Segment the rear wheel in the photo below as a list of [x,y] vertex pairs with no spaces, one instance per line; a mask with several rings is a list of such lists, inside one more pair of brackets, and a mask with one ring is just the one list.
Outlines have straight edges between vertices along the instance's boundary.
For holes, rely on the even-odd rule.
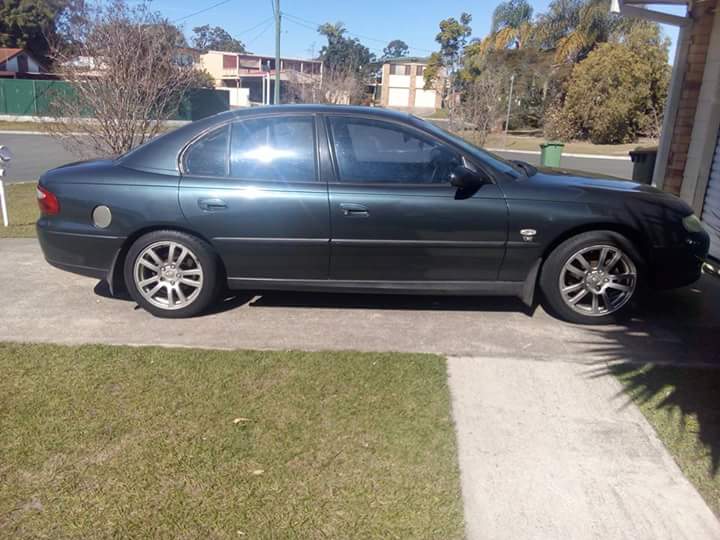
[[615,322],[624,315],[631,305],[639,286],[641,259],[631,242],[622,235],[609,231],[593,231],[576,236],[562,243],[550,254],[543,267],[540,283],[547,305],[554,314],[570,322],[585,324],[605,324]]
[[161,317],[174,318],[190,317],[201,313],[215,300],[218,284],[218,270],[216,258],[210,247],[203,241],[185,233],[170,230],[153,232],[139,238],[131,247],[125,259],[124,275],[128,290],[135,301],[142,307],[154,315]]

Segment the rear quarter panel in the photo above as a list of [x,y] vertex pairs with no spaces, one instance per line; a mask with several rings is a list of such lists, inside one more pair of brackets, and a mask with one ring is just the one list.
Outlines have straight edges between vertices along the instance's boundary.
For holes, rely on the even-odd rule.
[[[46,256],[50,261],[106,270],[110,269],[117,253],[127,238],[141,229],[181,225],[184,221],[178,202],[178,176],[133,170],[117,165],[106,164],[102,166],[76,166],[49,171],[39,182],[57,196],[61,207],[60,215],[41,218],[38,222],[39,237]],[[113,214],[111,224],[106,228],[100,229],[93,224],[92,211],[99,205],[107,205]]]

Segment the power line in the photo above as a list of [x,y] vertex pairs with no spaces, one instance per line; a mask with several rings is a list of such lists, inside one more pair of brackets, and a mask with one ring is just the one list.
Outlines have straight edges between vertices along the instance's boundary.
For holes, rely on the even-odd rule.
[[274,18],[275,17],[271,16],[265,19],[264,19],[258,23],[253,26],[249,28],[233,34],[236,36],[238,36],[246,34],[253,31]]
[[[301,25],[307,28],[311,28],[316,31],[319,26],[322,26],[322,24],[286,12],[282,12],[284,16],[294,18],[296,23],[306,23]],[[346,30],[347,34],[352,36],[387,45],[390,41],[390,40],[381,39],[359,34]],[[435,51],[418,47],[408,46],[409,49],[430,53]],[[309,25],[314,25],[314,27],[307,26]]]
[[232,0],[221,0],[221,1],[202,9],[185,16],[179,18],[172,21],[173,22],[179,22],[211,10],[219,6],[227,3]]
[[254,42],[266,33],[273,25],[274,21],[267,21],[267,23],[263,29],[256,35],[252,38],[248,39],[245,44],[249,45]]

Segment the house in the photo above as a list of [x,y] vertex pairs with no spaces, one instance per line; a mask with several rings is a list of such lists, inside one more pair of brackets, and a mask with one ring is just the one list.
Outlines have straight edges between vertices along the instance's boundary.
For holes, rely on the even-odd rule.
[[649,4],[658,4],[657,0],[613,0],[612,10],[627,16],[638,17],[680,27],[664,121],[653,178],[653,185],[679,196],[690,205],[706,226],[713,237],[710,256],[720,260],[720,0],[676,0],[674,4],[686,4],[686,15],[679,16],[649,9]]
[[442,107],[442,96],[439,90],[444,83],[444,79],[435,84],[434,88],[425,90],[424,73],[427,63],[427,58],[418,58],[404,57],[385,61],[382,66],[381,77],[380,106],[417,113],[431,113]]
[[48,72],[41,62],[36,59],[31,53],[21,48],[0,48],[0,77],[5,78],[31,78]]
[[[210,51],[199,56],[199,65],[211,75],[215,84],[215,88],[230,91],[230,106],[248,106],[253,103],[269,104],[273,102],[276,67],[275,57],[245,53],[231,53],[219,51]],[[308,79],[322,76],[322,62],[318,60],[282,57],[280,61],[281,90],[283,85],[298,79]]]

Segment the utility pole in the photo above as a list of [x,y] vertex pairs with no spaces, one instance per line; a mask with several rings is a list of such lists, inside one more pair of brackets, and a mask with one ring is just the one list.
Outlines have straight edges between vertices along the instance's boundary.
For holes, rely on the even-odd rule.
[[280,0],[274,0],[275,30],[275,78],[274,101],[276,105],[280,103],[280,63],[281,65],[280,54],[281,28],[281,23]]
[[503,144],[506,149],[507,147],[507,139],[511,109],[513,94],[514,78],[514,74],[511,74],[510,85],[508,101],[508,105],[506,119],[504,137],[504,142]]

